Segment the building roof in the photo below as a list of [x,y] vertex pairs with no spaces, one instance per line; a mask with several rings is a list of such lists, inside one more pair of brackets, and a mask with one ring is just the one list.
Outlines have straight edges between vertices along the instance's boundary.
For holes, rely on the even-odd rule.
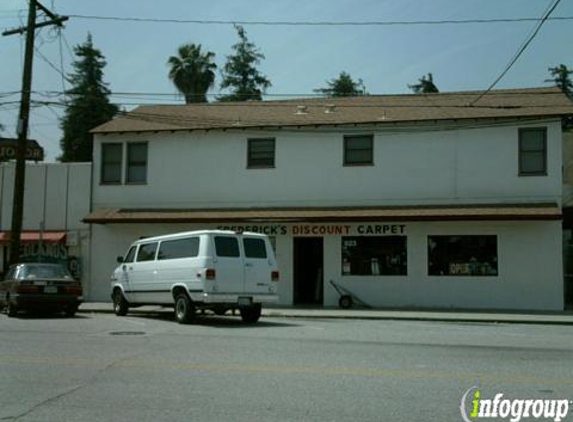
[[[42,232],[36,231],[23,231],[20,235],[20,242],[24,244],[31,243],[39,243],[41,239],[41,241],[48,244],[53,244],[62,243],[66,237],[66,231],[46,231]],[[6,244],[10,242],[11,238],[9,231],[0,231],[0,244]]]
[[562,216],[560,207],[555,203],[544,204],[476,205],[454,206],[419,206],[397,207],[350,207],[328,208],[289,208],[247,209],[188,209],[184,210],[166,209],[147,210],[143,209],[101,209],[92,212],[83,218],[84,223],[103,224],[136,223],[216,223],[227,222],[288,223],[292,222],[365,221],[447,221],[465,220],[467,221],[496,220],[560,220]]
[[500,90],[492,91],[480,98],[482,91],[400,95],[378,95],[354,97],[295,99],[279,101],[224,102],[184,105],[148,105],[140,106],[129,112],[120,114],[114,119],[95,128],[91,132],[101,134],[123,132],[144,132],[190,130],[300,127],[350,125],[373,125],[466,119],[487,119],[573,116],[573,103],[557,88],[530,88],[528,89]]

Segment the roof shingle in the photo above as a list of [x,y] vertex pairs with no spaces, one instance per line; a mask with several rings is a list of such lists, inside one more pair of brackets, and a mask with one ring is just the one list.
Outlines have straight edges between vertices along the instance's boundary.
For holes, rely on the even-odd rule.
[[279,101],[228,102],[182,105],[147,105],[141,106],[93,129],[92,133],[100,133],[193,130],[295,127],[333,125],[359,125],[418,122],[444,120],[573,116],[573,104],[558,88],[531,88],[492,91],[472,105],[482,92],[459,92],[413,95],[377,95],[356,97],[296,99]]

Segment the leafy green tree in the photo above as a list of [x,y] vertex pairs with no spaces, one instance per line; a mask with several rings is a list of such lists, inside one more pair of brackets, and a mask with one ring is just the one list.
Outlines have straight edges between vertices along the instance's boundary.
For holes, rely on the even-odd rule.
[[431,72],[427,76],[423,76],[419,79],[419,83],[412,85],[408,85],[408,88],[412,90],[415,94],[428,93],[438,93],[439,91],[437,87],[433,81],[433,76]]
[[227,61],[222,72],[223,80],[221,84],[222,89],[230,88],[231,93],[223,96],[218,99],[221,101],[234,101],[261,100],[264,93],[271,85],[270,80],[263,75],[256,67],[265,57],[254,44],[248,40],[245,30],[242,26],[236,25],[235,28],[239,37],[239,42],[232,46],[234,54],[227,56]]
[[74,52],[77,57],[73,64],[74,72],[69,75],[72,87],[67,92],[69,99],[64,114],[59,125],[63,131],[63,136],[60,142],[62,154],[58,159],[63,162],[81,162],[92,161],[92,154],[93,138],[89,130],[109,120],[117,113],[118,109],[116,105],[110,103],[109,99],[110,91],[103,81],[103,70],[106,64],[105,58],[99,50],[94,47],[90,33],[83,44],[74,47]]
[[368,95],[362,79],[358,79],[358,81],[354,81],[348,73],[344,71],[340,73],[339,77],[326,82],[328,86],[324,88],[313,89],[316,92],[331,97],[359,96],[364,95]]
[[551,67],[548,69],[552,77],[551,79],[548,79],[544,82],[552,82],[564,92],[569,98],[573,99],[573,84],[569,76],[573,73],[573,70],[569,70],[564,64],[559,64],[561,65],[555,67]]
[[214,52],[201,52],[201,45],[190,44],[186,44],[179,47],[177,56],[172,56],[168,59],[168,63],[171,67],[169,73],[169,77],[177,89],[184,95],[186,103],[202,103],[207,102],[206,94],[210,88],[214,85],[215,77],[216,64],[212,62],[215,56]]

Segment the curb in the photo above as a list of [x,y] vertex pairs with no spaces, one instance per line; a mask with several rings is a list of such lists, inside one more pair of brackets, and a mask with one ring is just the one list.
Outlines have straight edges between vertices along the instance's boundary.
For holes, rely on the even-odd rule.
[[[451,317],[423,316],[377,315],[336,314],[316,314],[300,313],[290,314],[277,312],[269,309],[266,313],[263,309],[262,317],[293,319],[311,319],[356,320],[387,321],[409,321],[432,322],[467,323],[508,324],[543,325],[573,326],[573,317],[570,321],[564,320],[551,319],[545,320],[539,320],[512,318],[493,318]],[[79,309],[77,313],[90,314],[88,313],[107,314],[114,314],[110,303],[110,309]],[[145,314],[166,312],[170,312],[167,308],[164,310],[133,310],[129,312],[132,314]]]

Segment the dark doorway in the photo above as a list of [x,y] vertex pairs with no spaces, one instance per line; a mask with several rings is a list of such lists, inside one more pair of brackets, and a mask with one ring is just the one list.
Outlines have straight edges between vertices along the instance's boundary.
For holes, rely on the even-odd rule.
[[323,305],[323,238],[294,238],[294,305],[302,304]]

